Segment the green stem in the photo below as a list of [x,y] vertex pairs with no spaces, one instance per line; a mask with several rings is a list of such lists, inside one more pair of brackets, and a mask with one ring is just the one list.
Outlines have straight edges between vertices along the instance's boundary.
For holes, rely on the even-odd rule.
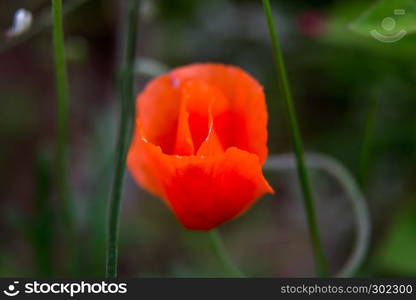
[[62,17],[62,0],[52,0],[53,32],[53,40],[54,56],[57,96],[57,114],[58,130],[57,153],[57,179],[58,197],[63,206],[62,216],[66,232],[68,237],[67,239],[68,245],[66,245],[71,258],[69,262],[71,268],[75,267],[71,259],[75,259],[74,251],[75,243],[75,228],[73,212],[73,204],[69,195],[68,180],[68,119],[69,93],[67,79],[67,73],[65,61],[63,24]]
[[227,272],[228,272],[231,277],[245,277],[234,263],[228,253],[218,232],[216,229],[212,229],[214,230],[209,231],[209,235],[212,246],[215,253],[218,258]]
[[278,75],[278,83],[282,91],[282,94],[285,101],[290,129],[292,134],[293,144],[297,165],[297,171],[303,195],[304,203],[306,211],[308,226],[314,254],[315,262],[319,275],[323,277],[328,275],[328,269],[319,232],[313,198],[308,177],[308,172],[305,164],[303,147],[296,113],[292,97],[283,57],[279,40],[277,35],[270,5],[269,0],[263,0],[263,4],[271,37],[275,62]]
[[357,179],[360,186],[363,189],[366,183],[368,173],[368,169],[373,140],[374,131],[376,115],[379,103],[379,96],[380,95],[376,94],[371,97],[368,109],[361,148],[359,158],[357,172]]
[[138,16],[139,0],[128,0],[126,8],[126,16],[124,16],[123,41],[123,48],[122,59],[119,70],[118,91],[118,95],[121,102],[121,108],[119,129],[116,153],[115,172],[112,185],[109,213],[106,275],[109,279],[117,277],[118,240],[119,215],[123,181],[127,152],[131,137],[134,111],[133,99],[134,93],[134,66],[136,49]]

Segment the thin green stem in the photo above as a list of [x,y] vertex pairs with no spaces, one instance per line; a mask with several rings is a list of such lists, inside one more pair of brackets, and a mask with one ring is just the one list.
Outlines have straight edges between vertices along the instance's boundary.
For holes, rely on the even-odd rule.
[[363,190],[366,183],[370,158],[371,151],[373,143],[373,138],[375,126],[375,121],[379,103],[379,94],[374,94],[371,98],[367,112],[362,143],[360,152],[359,156],[357,172],[357,180]]
[[119,129],[116,153],[115,171],[113,179],[109,211],[106,274],[107,278],[113,278],[117,277],[118,245],[118,233],[120,205],[127,152],[131,137],[134,111],[133,99],[134,91],[134,66],[136,49],[139,0],[128,0],[126,8],[126,13],[123,19],[124,20],[122,54],[121,62],[119,70],[118,91],[118,96],[121,103],[121,108]]
[[304,203],[306,211],[308,226],[314,254],[315,262],[319,275],[323,277],[328,275],[328,268],[319,232],[313,197],[310,184],[308,177],[308,172],[305,164],[303,147],[296,113],[291,93],[290,87],[279,40],[277,35],[270,5],[269,0],[263,0],[263,4],[266,16],[273,48],[273,52],[278,76],[278,83],[281,89],[287,111],[288,119],[292,136],[295,155],[297,163],[297,171],[303,195]]
[[224,245],[222,240],[217,230],[215,229],[214,229],[208,232],[212,246],[214,251],[224,268],[231,277],[245,277],[238,268],[232,260]]
[[67,248],[71,258],[68,260],[73,270],[76,264],[72,264],[72,259],[75,259],[74,251],[75,243],[75,228],[73,210],[73,204],[69,195],[68,180],[68,122],[69,92],[67,80],[67,73],[65,61],[63,24],[62,17],[62,0],[52,0],[53,38],[54,57],[57,95],[57,117],[58,129],[57,152],[57,168],[56,172],[58,193],[58,197],[63,206],[62,215],[65,229],[67,233]]

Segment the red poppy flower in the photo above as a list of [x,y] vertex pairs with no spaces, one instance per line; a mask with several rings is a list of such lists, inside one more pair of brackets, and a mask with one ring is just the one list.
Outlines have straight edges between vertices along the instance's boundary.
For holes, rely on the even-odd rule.
[[173,211],[184,226],[190,229],[208,230],[238,216],[253,204],[263,193],[274,193],[263,176],[261,167],[267,157],[267,115],[264,92],[258,82],[245,72],[236,67],[209,63],[206,64],[195,64],[178,68],[151,81],[137,98],[137,110],[134,137],[128,154],[127,165],[135,180],[144,188],[154,194],[160,196]]

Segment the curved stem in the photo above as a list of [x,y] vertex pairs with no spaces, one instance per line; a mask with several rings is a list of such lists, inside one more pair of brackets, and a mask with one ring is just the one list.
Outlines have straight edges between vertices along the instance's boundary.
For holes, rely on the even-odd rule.
[[228,253],[218,232],[216,229],[214,229],[208,232],[212,246],[215,253],[218,258],[221,262],[225,269],[229,274],[232,277],[245,277],[238,268],[232,260]]
[[137,57],[136,61],[135,62],[135,70],[134,72],[136,76],[141,75],[147,76],[153,78],[169,72],[170,68],[165,64],[160,61],[147,57]]
[[68,261],[73,270],[76,264],[72,264],[72,259],[75,259],[75,228],[73,212],[73,204],[70,198],[68,186],[68,172],[67,168],[68,162],[68,117],[69,93],[67,79],[67,73],[65,61],[63,24],[62,17],[62,0],[52,0],[53,32],[53,42],[57,97],[57,114],[58,130],[57,153],[57,179],[58,197],[63,206],[62,211],[64,225],[68,235],[67,239],[68,243],[66,246],[71,257]]
[[[334,159],[321,154],[306,154],[307,167],[321,169],[327,172],[332,176],[336,178],[348,194],[348,198],[351,202],[356,222],[355,230],[356,232],[356,240],[354,248],[347,261],[336,276],[339,277],[348,277],[353,276],[360,266],[366,255],[368,249],[371,229],[370,218],[368,209],[365,198],[359,188],[353,177],[346,168]],[[280,170],[293,169],[297,166],[295,160],[292,154],[283,154],[281,155],[271,156],[263,167],[267,170]]]
[[287,111],[288,119],[292,136],[297,165],[297,171],[302,191],[307,218],[308,225],[317,271],[321,277],[327,276],[328,272],[327,264],[323,249],[318,226],[313,197],[308,176],[308,172],[304,160],[303,145],[294,104],[292,98],[289,82],[285,66],[280,44],[275,27],[269,0],[263,0],[264,8],[268,24],[270,35],[272,41],[273,51],[278,77],[278,83],[281,89]]
[[118,95],[121,102],[121,109],[119,129],[116,153],[116,159],[115,172],[112,185],[109,213],[107,255],[106,272],[106,276],[112,278],[117,277],[118,241],[119,214],[126,157],[131,135],[134,111],[133,99],[134,89],[134,65],[136,49],[138,16],[139,0],[128,0],[126,8],[125,25],[123,29],[124,34],[123,49],[123,54],[119,72],[120,79],[118,83]]

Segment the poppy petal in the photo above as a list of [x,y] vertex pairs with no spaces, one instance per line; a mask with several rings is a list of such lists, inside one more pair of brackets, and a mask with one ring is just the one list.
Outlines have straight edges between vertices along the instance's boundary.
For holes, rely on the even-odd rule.
[[238,216],[253,204],[263,193],[273,193],[273,189],[269,185],[263,176],[258,156],[233,147],[222,154],[213,156],[202,157],[194,156],[182,157],[163,154],[160,148],[136,136],[134,143],[128,154],[128,166],[136,180],[145,188],[164,199],[166,204],[172,209],[181,223],[189,229],[208,230]]
[[257,81],[244,71],[237,67],[212,63],[203,63],[201,64],[194,64],[178,68],[171,72],[171,76],[180,82],[192,79],[198,79],[218,89],[223,93],[229,104],[230,110],[217,118],[216,123],[217,132],[223,142],[225,148],[233,146],[251,153],[255,153],[259,156],[261,163],[264,163],[267,155],[267,113],[265,99],[262,87]]
[[138,95],[136,102],[136,118],[140,120],[143,132],[144,132],[147,140],[156,145],[160,146],[164,153],[172,154],[174,151],[178,122],[178,116],[180,107],[179,102],[181,91],[173,79],[168,75],[163,75],[151,81],[146,87],[143,92]]
[[258,156],[233,147],[227,150],[224,154],[205,158],[192,157],[180,158],[171,157],[170,163],[175,169],[172,177],[166,181],[165,190],[165,199],[169,204],[182,224],[189,229],[208,230],[238,216],[246,210],[261,196],[265,193],[273,193],[273,189],[269,185],[263,176]]

